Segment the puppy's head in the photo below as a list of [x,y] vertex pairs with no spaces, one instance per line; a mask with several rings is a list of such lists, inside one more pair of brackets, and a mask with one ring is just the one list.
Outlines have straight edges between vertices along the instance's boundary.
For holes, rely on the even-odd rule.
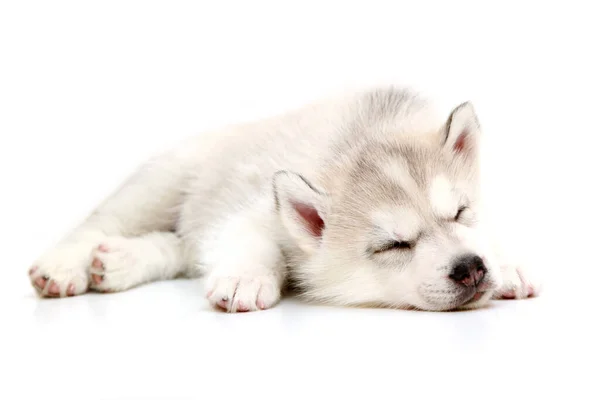
[[344,161],[328,173],[335,175],[325,178],[336,182],[329,191],[316,186],[301,176],[290,172],[279,172],[274,179],[278,211],[297,251],[291,272],[303,295],[313,300],[345,305],[411,308],[426,310],[447,310],[478,307],[489,300],[498,283],[497,267],[478,228],[479,198],[479,124],[471,103],[465,103],[455,109],[437,133],[433,144],[402,140],[374,140],[359,149],[352,155],[344,154]]

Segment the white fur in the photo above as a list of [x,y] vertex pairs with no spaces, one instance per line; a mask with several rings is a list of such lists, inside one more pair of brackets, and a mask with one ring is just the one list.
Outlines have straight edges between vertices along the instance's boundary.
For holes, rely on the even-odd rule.
[[386,175],[390,178],[395,182],[401,186],[407,191],[412,192],[417,192],[418,190],[416,183],[413,178],[408,172],[407,169],[408,167],[406,161],[401,159],[393,159],[388,161],[383,164],[382,169]]
[[[104,291],[124,290],[143,283],[182,276],[207,275],[207,296],[210,303],[231,312],[270,308],[278,302],[286,279],[298,287],[305,300],[344,305],[370,305],[438,310],[482,306],[493,296],[516,290],[518,299],[526,296],[533,285],[524,270],[502,264],[492,253],[478,223],[478,150],[479,124],[469,102],[454,110],[451,124],[433,117],[431,104],[406,88],[384,88],[352,93],[318,102],[273,118],[225,128],[190,139],[148,161],[71,233],[33,264],[29,277],[42,296],[78,295],[89,289]],[[488,272],[481,286],[485,293],[479,301],[466,302],[462,288],[448,280],[455,258],[468,252],[484,256]],[[412,240],[416,246],[406,251],[378,251],[391,240]],[[450,221],[461,201],[471,201],[463,222]],[[298,213],[297,203],[313,211],[309,223]],[[465,151],[457,155],[454,144],[463,135],[467,138]],[[322,219],[324,230],[313,229]]]
[[421,220],[418,214],[413,211],[397,207],[398,206],[388,206],[382,209],[377,209],[372,215],[373,224],[382,229],[389,238],[395,238],[398,240],[413,240],[418,236],[421,228]]
[[153,232],[139,237],[129,238],[118,236],[105,238],[99,247],[95,249],[93,256],[102,263],[102,268],[97,268],[92,264],[90,274],[102,276],[102,282],[97,284],[92,279],[91,288],[102,291],[118,291],[125,290],[143,283],[158,280],[173,279],[181,273],[183,264],[180,239],[174,233],[164,232]]
[[451,184],[447,178],[442,175],[438,175],[433,180],[430,187],[429,195],[429,199],[434,212],[443,217],[452,218],[456,212],[456,209],[460,206],[454,192]]
[[211,271],[207,285],[207,296],[212,305],[217,305],[223,300],[227,310],[235,312],[241,307],[251,311],[261,308],[268,308],[274,305],[280,298],[280,290],[284,279],[283,258],[280,248],[272,238],[269,226],[273,221],[264,220],[265,216],[275,218],[274,212],[269,213],[261,207],[269,207],[269,204],[255,204],[255,207],[247,208],[233,214],[225,219],[222,224],[214,227],[213,240],[200,245],[199,252],[197,258],[202,260],[206,264],[215,266]]

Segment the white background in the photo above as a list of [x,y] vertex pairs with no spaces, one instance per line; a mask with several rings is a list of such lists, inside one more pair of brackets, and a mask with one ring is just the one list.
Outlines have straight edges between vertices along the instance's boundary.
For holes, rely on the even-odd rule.
[[[2,254],[0,354],[0,399],[231,398],[256,395],[262,398],[388,397],[393,398],[540,398],[550,394],[597,399],[598,327],[598,194],[599,76],[597,12],[592,2],[414,2],[114,1],[1,1],[0,6],[0,210]],[[381,310],[343,310],[317,307],[286,301],[271,311],[232,316],[211,312],[204,303],[202,281],[162,282],[116,295],[88,295],[73,299],[38,300],[30,288],[26,272],[32,261],[85,215],[147,156],[178,139],[223,125],[272,115],[352,85],[406,82],[431,94],[449,109],[467,99],[474,103],[485,131],[485,190],[503,234],[542,275],[546,289],[538,299],[516,302],[499,302],[489,309],[466,313],[415,313]]]

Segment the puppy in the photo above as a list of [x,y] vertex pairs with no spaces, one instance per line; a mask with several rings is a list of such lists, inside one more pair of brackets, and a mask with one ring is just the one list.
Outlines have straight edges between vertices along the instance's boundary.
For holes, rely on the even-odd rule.
[[393,87],[369,89],[327,99],[273,118],[232,126],[187,140],[143,164],[120,188],[101,203],[83,222],[34,263],[28,272],[32,285],[42,297],[78,296],[89,290],[104,292],[122,291],[151,281],[206,275],[207,300],[217,308],[231,312],[255,311],[276,306],[284,288],[291,288],[307,301],[343,306],[390,307],[436,311],[477,308],[496,298],[524,298],[537,295],[539,287],[520,266],[507,264],[491,242],[481,219],[479,158],[480,126],[473,106],[467,101],[438,119],[430,101],[408,88]]

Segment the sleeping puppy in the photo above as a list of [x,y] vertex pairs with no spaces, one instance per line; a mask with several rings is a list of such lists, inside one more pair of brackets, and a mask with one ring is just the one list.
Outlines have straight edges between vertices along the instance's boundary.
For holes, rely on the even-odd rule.
[[370,89],[327,99],[269,119],[229,127],[186,140],[145,163],[77,227],[34,263],[29,272],[31,283],[42,297],[75,296],[90,290],[105,292],[122,291],[150,281],[205,275],[207,299],[214,307],[231,312],[255,311],[276,306],[285,287],[293,288],[305,301],[344,306],[390,307],[437,311],[483,307],[492,298],[524,298],[537,295],[539,287],[520,266],[506,263],[483,227],[479,189],[479,156],[480,126],[472,104],[465,102],[438,119],[429,101],[407,88],[390,87]]

